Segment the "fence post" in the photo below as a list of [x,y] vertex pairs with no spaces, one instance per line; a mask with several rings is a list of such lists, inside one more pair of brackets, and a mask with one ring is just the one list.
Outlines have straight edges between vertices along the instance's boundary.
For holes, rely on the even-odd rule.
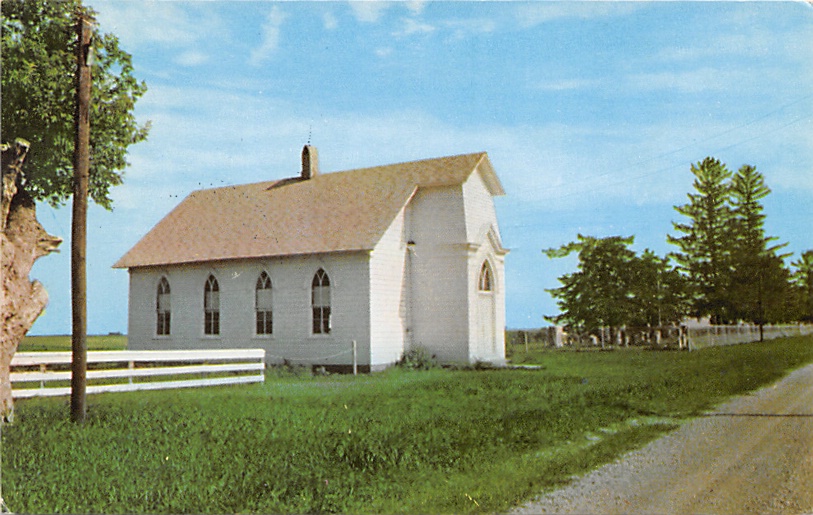
[[[46,373],[47,368],[46,364],[42,363],[41,363],[39,367],[41,373]],[[40,388],[45,388],[45,382],[44,377],[40,382]]]
[[357,341],[353,339],[352,344],[353,368],[353,375],[356,376],[358,372],[357,371]]

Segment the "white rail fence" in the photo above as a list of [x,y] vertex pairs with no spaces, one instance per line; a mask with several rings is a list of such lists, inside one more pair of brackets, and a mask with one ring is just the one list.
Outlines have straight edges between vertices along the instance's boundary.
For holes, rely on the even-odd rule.
[[[674,326],[652,327],[631,327],[627,326],[616,328],[603,327],[595,334],[565,333],[561,327],[550,327],[529,331],[513,331],[506,339],[507,344],[516,348],[524,344],[526,352],[532,347],[579,347],[583,348],[628,347],[638,346],[656,348],[686,349],[695,350],[710,347],[755,342],[760,340],[760,327],[755,325],[735,325]],[[782,325],[765,325],[762,330],[762,339],[767,340],[784,337],[801,336],[813,334],[813,324],[784,324]]]
[[[265,351],[261,349],[224,349],[218,350],[97,351],[87,352],[87,393],[119,392],[241,384],[263,382],[265,378]],[[71,352],[29,352],[15,354],[11,362],[11,372],[12,394],[14,398],[70,395],[70,376]]]
[[[760,341],[760,331],[759,326],[753,325],[716,325],[712,326],[687,328],[689,349],[700,349],[708,347],[730,345]],[[762,336],[763,340],[769,340],[783,337],[798,336],[813,334],[813,325],[807,324],[787,324],[785,325],[767,325],[763,327]]]

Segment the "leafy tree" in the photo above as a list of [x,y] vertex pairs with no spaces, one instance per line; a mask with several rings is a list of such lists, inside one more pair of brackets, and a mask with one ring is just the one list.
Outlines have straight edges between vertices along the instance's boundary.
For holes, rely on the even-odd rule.
[[807,250],[801,254],[800,259],[791,264],[796,268],[792,276],[795,288],[798,319],[805,322],[813,323],[813,250]]
[[[77,11],[81,8],[79,0],[2,0],[2,128],[6,142],[22,137],[31,143],[24,188],[34,199],[47,201],[53,205],[60,205],[72,194],[74,122],[75,25]],[[134,77],[130,54],[120,49],[117,36],[102,33],[95,29],[92,44],[94,51],[90,144],[91,158],[89,193],[95,202],[109,209],[111,205],[110,188],[122,182],[122,170],[127,166],[126,153],[129,146],[146,138],[150,124],[138,126],[133,113],[135,103],[146,91],[146,85]]]
[[685,278],[680,272],[671,266],[668,258],[661,258],[647,248],[643,254],[632,261],[630,270],[632,277],[630,287],[634,306],[629,323],[635,326],[660,326],[680,323],[689,310]]
[[[8,365],[20,342],[47,303],[47,294],[40,284],[27,279],[33,260],[54,250],[60,239],[47,235],[36,219],[36,200],[44,200],[56,206],[64,202],[73,192],[73,170],[76,54],[77,36],[74,25],[93,12],[82,8],[79,0],[3,0],[0,4],[2,11],[2,35],[0,41],[3,137],[16,143],[15,151],[3,144],[2,246],[3,254],[3,276],[11,279],[2,283],[3,329],[0,334],[0,414],[3,419],[11,419],[12,402]],[[94,29],[91,45],[95,58],[92,68],[89,194],[96,203],[110,209],[109,188],[121,183],[127,147],[146,138],[149,126],[138,126],[133,115],[135,103],[146,91],[146,86],[134,79],[130,55],[120,49],[117,38]],[[71,250],[84,250],[74,237]]]
[[733,235],[731,252],[732,264],[732,277],[730,293],[735,318],[755,323],[761,326],[766,323],[783,321],[789,315],[785,311],[785,299],[789,292],[789,274],[782,260],[789,255],[777,255],[777,251],[787,244],[768,246],[778,238],[765,236],[763,207],[761,202],[771,191],[765,183],[763,175],[750,165],[743,165],[732,178],[730,188],[732,215],[731,231]]
[[576,240],[561,247],[543,251],[551,258],[561,258],[578,251],[579,264],[577,272],[563,275],[559,280],[562,287],[548,290],[556,300],[561,310],[561,315],[547,318],[558,324],[562,324],[584,333],[596,333],[599,328],[610,327],[611,336],[621,326],[656,326],[680,321],[685,314],[684,281],[682,275],[669,266],[668,260],[659,257],[647,249],[641,257],[629,248],[635,237],[618,237],[596,238],[579,234]]
[[723,323],[732,319],[732,307],[728,293],[731,282],[731,235],[729,228],[732,218],[732,212],[728,203],[729,195],[728,180],[732,173],[717,159],[708,157],[701,162],[691,166],[691,170],[695,177],[693,184],[696,193],[688,193],[688,204],[674,207],[677,212],[689,219],[687,223],[673,223],[674,228],[683,236],[666,236],[669,242],[679,247],[680,251],[671,254],[687,276],[692,296],[692,315],[697,317],[710,316],[713,323]]
[[627,322],[630,302],[627,290],[629,265],[635,254],[628,247],[633,241],[633,237],[617,237],[597,238],[578,234],[576,242],[569,243],[557,249],[548,249],[544,251],[549,258],[561,258],[578,251],[579,263],[577,272],[559,277],[562,287],[548,290],[557,301],[562,313],[552,319],[555,323],[574,328],[581,332],[593,332],[603,326],[618,327]]

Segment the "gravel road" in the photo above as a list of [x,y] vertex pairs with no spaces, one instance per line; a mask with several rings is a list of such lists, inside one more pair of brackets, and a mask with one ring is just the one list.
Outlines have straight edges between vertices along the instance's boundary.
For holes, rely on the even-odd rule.
[[773,385],[727,402],[706,415],[686,423],[668,435],[580,478],[563,488],[512,511],[511,515],[547,513],[575,513],[582,514],[659,513],[680,514],[813,513],[813,365],[807,365]]

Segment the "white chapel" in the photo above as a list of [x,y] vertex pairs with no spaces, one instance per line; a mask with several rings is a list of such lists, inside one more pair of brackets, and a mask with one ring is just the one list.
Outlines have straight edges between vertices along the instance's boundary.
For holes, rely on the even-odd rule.
[[492,197],[505,194],[486,153],[475,153],[330,173],[320,173],[316,148],[309,145],[303,148],[301,174],[288,179],[192,192],[113,266],[130,270],[128,344],[131,349],[265,348],[268,362],[287,362],[341,368],[351,365],[350,345],[356,341],[359,369],[377,371],[396,363],[406,351],[420,346],[443,362],[505,362],[505,249],[502,243]]

